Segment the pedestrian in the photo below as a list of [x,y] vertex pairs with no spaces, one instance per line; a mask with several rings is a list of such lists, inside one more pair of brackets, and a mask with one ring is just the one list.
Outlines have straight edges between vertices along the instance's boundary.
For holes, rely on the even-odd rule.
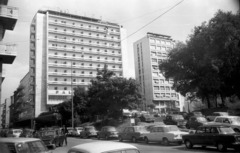
[[63,125],[62,132],[64,137],[65,145],[67,145],[67,137],[68,131],[66,127],[64,126],[66,125]]

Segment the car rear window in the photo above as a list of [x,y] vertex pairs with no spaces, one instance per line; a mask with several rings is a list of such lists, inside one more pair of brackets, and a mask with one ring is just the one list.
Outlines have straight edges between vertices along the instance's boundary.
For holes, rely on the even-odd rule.
[[[1,149],[1,153],[3,150],[3,153],[5,153],[4,150],[8,150],[5,152],[9,153],[7,152],[12,153],[17,153],[15,146],[15,144],[13,143],[0,143],[1,145],[0,144]],[[3,149],[2,147],[3,145]]]
[[28,142],[27,144],[30,151],[30,153],[41,153],[45,151],[47,151],[47,149],[41,141],[36,141],[32,142]]

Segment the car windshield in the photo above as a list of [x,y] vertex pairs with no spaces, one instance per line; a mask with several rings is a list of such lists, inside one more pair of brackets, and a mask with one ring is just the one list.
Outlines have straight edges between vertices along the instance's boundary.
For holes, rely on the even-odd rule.
[[27,143],[30,151],[32,153],[32,152],[35,153],[39,153],[47,151],[47,149],[41,141],[35,141],[33,142],[29,142]]
[[219,127],[220,133],[225,134],[231,134],[236,132],[230,127],[221,127],[220,129]]
[[137,126],[136,128],[135,126],[135,131],[138,132],[148,132],[146,128],[143,126]]
[[170,132],[179,131],[178,127],[176,126],[170,126],[164,129],[166,130],[163,131],[167,132]]
[[13,133],[21,133],[23,131],[21,130],[13,130]]
[[199,117],[198,116],[197,121],[202,122],[207,122],[206,118],[203,117]]
[[240,124],[240,117],[234,117],[236,118],[231,118],[230,120],[231,124],[238,125]]
[[228,116],[228,113],[226,112],[217,113],[221,116]]
[[182,115],[175,115],[174,114],[173,119],[178,120],[183,120],[184,119]]

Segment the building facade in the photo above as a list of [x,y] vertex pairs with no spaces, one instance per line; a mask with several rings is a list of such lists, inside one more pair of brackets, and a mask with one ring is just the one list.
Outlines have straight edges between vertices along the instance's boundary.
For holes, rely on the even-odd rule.
[[[1,118],[2,110],[3,109],[1,103],[1,90],[2,83],[4,79],[3,68],[3,64],[12,64],[16,56],[16,48],[15,44],[6,44],[2,43],[5,33],[6,30],[13,30],[16,24],[18,16],[18,8],[9,6],[6,4],[8,4],[8,0],[0,0],[0,118]],[[1,122],[1,119],[0,120]]]
[[121,42],[121,37],[125,37],[125,31],[120,25],[92,18],[49,10],[43,11],[39,9],[32,21],[30,29],[30,92],[30,98],[35,107],[35,118],[42,112],[47,111],[50,106],[58,104],[68,99],[71,99],[74,87],[80,86],[86,89],[90,83],[90,80],[96,77],[97,69],[102,69],[106,63],[108,69],[115,72],[117,76],[123,76],[122,59],[122,48],[126,48],[124,43]]
[[10,124],[10,108],[11,102],[10,98],[5,99],[5,101],[6,102],[2,103],[1,107],[2,105],[2,116],[1,114],[2,118],[2,127],[4,128],[8,128]]
[[134,51],[135,71],[136,79],[140,84],[141,90],[143,97],[143,106],[146,108],[148,105],[153,104],[155,105],[155,109],[162,113],[165,113],[171,110],[175,109],[182,110],[184,98],[178,93],[172,90],[173,80],[169,79],[167,80],[159,69],[159,65],[162,61],[166,59],[168,54],[168,50],[172,49],[176,43],[172,40],[170,36],[152,33],[147,33],[147,35],[134,43]]

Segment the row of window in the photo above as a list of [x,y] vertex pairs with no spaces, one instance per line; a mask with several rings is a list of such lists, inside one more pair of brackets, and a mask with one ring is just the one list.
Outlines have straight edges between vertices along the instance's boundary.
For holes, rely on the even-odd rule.
[[[86,63],[74,62],[70,63],[72,62],[62,61],[54,61],[55,64],[59,64],[58,63],[67,65],[67,63],[70,67],[72,63],[73,66],[83,66],[81,67],[88,66],[92,66],[103,67],[103,64],[95,64],[97,63],[94,64],[90,63]],[[117,66],[117,65],[112,65],[112,68],[118,67]],[[122,68],[122,65],[118,65],[119,68]],[[48,63],[53,63],[53,61],[51,61]],[[107,65],[109,68],[111,65]]]
[[111,27],[111,28],[107,26],[101,26],[90,24],[78,22],[68,21],[66,20],[50,19],[50,22],[58,23],[71,26],[85,28],[100,30],[102,30],[114,32],[120,32],[120,30],[116,28],[116,29]]
[[168,40],[156,39],[150,38],[150,43],[154,43],[168,45],[172,45],[173,43],[172,42]]
[[116,60],[121,61],[121,58],[108,57],[94,56],[89,55],[89,56],[77,54],[78,55],[76,56],[76,54],[71,54],[71,55],[66,53],[60,54],[57,52],[55,52],[54,55],[51,56],[55,56],[62,57],[60,56],[64,57],[78,57],[77,56],[83,58],[86,57],[90,59],[94,59],[94,58],[98,60],[103,59],[107,60],[112,59],[110,60],[114,61]]
[[170,97],[174,98],[179,99],[179,98],[178,94],[174,93],[154,93],[154,96],[157,98],[170,98]]
[[87,37],[89,36],[93,37],[92,36],[98,39],[102,39],[117,40],[119,41],[120,40],[120,36],[111,35],[107,34],[102,34],[93,32],[89,32],[77,30],[68,29],[64,28],[50,27],[50,32],[63,33],[61,32],[68,34],[74,35],[87,36]]
[[163,51],[167,51],[171,50],[171,47],[159,46],[155,46],[151,45],[150,48],[152,50]]
[[154,90],[163,90],[170,91],[171,89],[171,87],[169,86],[154,86]]
[[171,79],[167,80],[161,79],[155,79],[153,80],[154,84],[165,84],[163,83],[173,84],[173,80]]

